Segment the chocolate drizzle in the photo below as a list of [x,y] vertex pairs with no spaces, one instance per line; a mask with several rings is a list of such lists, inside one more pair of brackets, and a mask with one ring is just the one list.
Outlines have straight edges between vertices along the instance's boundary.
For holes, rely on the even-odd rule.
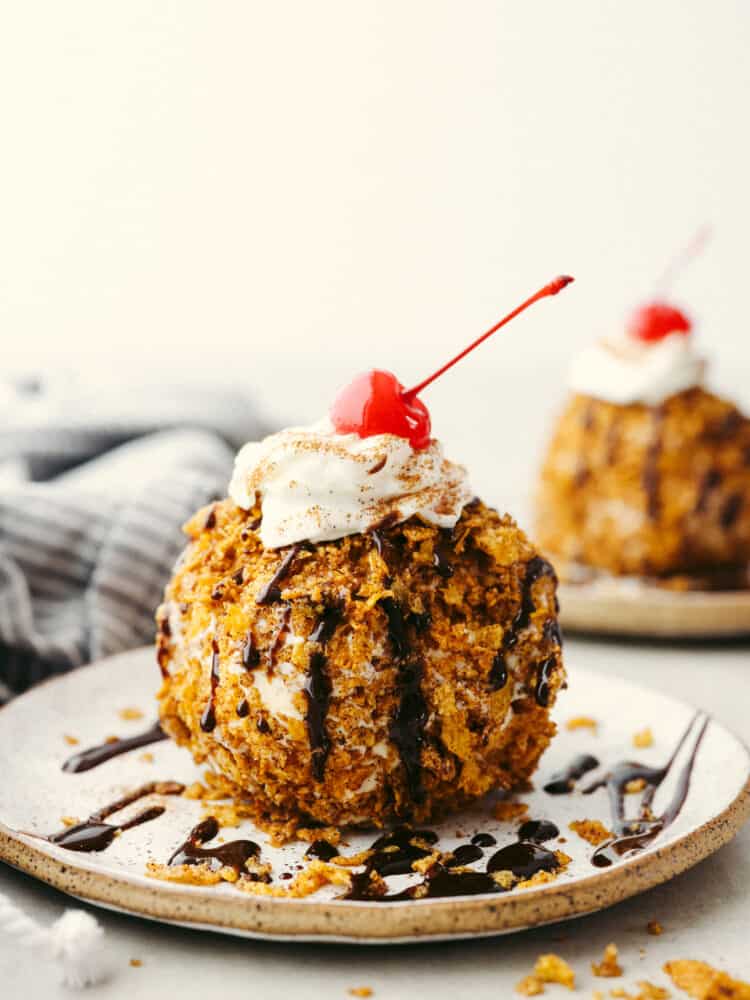
[[398,750],[401,760],[406,772],[407,782],[411,799],[416,803],[422,802],[424,798],[421,776],[421,751],[424,740],[424,729],[428,716],[428,709],[421,688],[422,665],[417,660],[410,663],[402,663],[400,667],[400,701],[392,720],[389,733]]
[[575,782],[585,774],[599,766],[599,761],[590,754],[579,754],[564,768],[554,773],[549,781],[544,787],[545,792],[552,795],[569,794],[573,790]]
[[113,824],[105,822],[109,817],[130,805],[151,794],[180,795],[184,789],[184,785],[176,782],[151,782],[141,787],[93,813],[84,821],[45,838],[50,842],[69,850],[80,852],[100,852],[107,848],[112,842],[117,834],[136,827],[159,817],[166,810],[160,805],[155,805],[147,808],[128,821],[118,824]]
[[[584,790],[584,794],[589,794],[602,787],[607,788],[612,814],[612,827],[616,837],[597,848],[590,860],[595,867],[608,867],[624,856],[647,847],[659,834],[675,820],[686,800],[697,754],[709,723],[709,716],[704,716],[698,727],[688,759],[677,776],[672,798],[660,816],[653,813],[652,806],[656,792],[673,769],[680,753],[701,717],[699,712],[691,720],[666,764],[659,769],[628,760],[617,764],[601,779]],[[625,799],[628,784],[634,781],[641,781],[645,783],[637,817],[629,820],[625,815]]]
[[241,657],[243,666],[246,670],[250,670],[256,667],[260,661],[260,654],[255,645],[252,632],[248,631],[247,635],[241,649]]
[[642,483],[646,496],[646,507],[648,516],[652,520],[657,520],[661,509],[660,496],[660,480],[659,465],[663,444],[663,428],[664,416],[662,410],[655,407],[652,411],[652,429],[651,440],[647,448],[642,477]]
[[257,604],[264,605],[278,602],[281,598],[281,590],[279,584],[283,581],[290,571],[293,562],[300,549],[300,545],[293,545],[287,550],[275,572],[271,578],[261,590],[256,600]]
[[330,605],[324,611],[309,638],[310,642],[318,644],[319,648],[310,655],[308,673],[304,687],[307,703],[306,722],[311,751],[311,768],[314,779],[319,782],[323,780],[326,762],[330,749],[330,740],[326,732],[326,719],[332,687],[327,671],[327,662],[325,647],[343,618],[341,605]]
[[[533,597],[533,584],[543,576],[557,577],[550,563],[539,556],[535,556],[526,564],[523,582],[521,586],[520,606],[513,619],[510,628],[505,632],[501,649],[496,653],[489,675],[490,690],[498,690],[507,683],[508,673],[505,654],[517,644],[520,632],[530,625],[532,616],[536,609]],[[545,623],[544,629],[547,636],[549,623],[556,624],[552,618]],[[549,692],[547,682],[546,692],[548,698]],[[561,636],[557,628],[557,637]],[[551,668],[547,668],[548,674]]]
[[63,763],[62,770],[68,773],[79,773],[87,771],[104,763],[124,753],[167,739],[166,735],[162,730],[159,722],[155,722],[152,726],[143,732],[127,738],[121,738],[86,749],[73,755]]
[[203,732],[212,732],[216,725],[215,704],[216,691],[220,680],[220,660],[217,643],[214,641],[211,667],[210,682],[210,693],[209,700],[200,719],[200,727]]
[[236,873],[253,881],[270,881],[270,876],[247,872],[246,864],[249,859],[259,857],[260,849],[257,843],[247,840],[239,840],[209,848],[201,846],[218,835],[220,825],[214,817],[209,816],[191,830],[185,842],[177,848],[168,861],[168,866],[190,865],[207,865],[212,872],[226,867],[234,869]]
[[485,832],[479,832],[471,838],[471,843],[475,845],[483,848],[495,846],[497,842],[494,836]]
[[329,862],[340,853],[338,848],[325,839],[320,839],[312,842],[305,853],[305,858],[314,858],[319,859],[325,862]]
[[553,655],[548,657],[537,666],[537,681],[535,689],[535,700],[540,707],[548,707],[551,691],[550,684],[551,678],[557,663],[556,657]]
[[560,867],[560,862],[555,854],[536,843],[519,840],[497,851],[489,860],[487,866],[487,872],[510,871],[517,879],[526,880],[543,871],[553,872]]
[[480,845],[470,844],[461,844],[452,851],[452,858],[445,862],[444,867],[449,868],[460,867],[465,866],[483,857],[483,852]]
[[719,486],[722,480],[722,474],[718,469],[712,468],[707,471],[703,477],[699,490],[694,510],[698,514],[702,514],[707,510],[709,499],[714,490]]
[[448,579],[454,575],[454,568],[451,561],[453,553],[453,533],[451,529],[443,529],[440,533],[439,537],[434,549],[433,560],[433,564],[439,576],[444,579]]
[[720,512],[720,522],[723,529],[728,530],[735,524],[743,505],[743,495],[739,492],[735,492],[730,495],[724,503]]
[[267,652],[267,660],[269,669],[273,668],[276,654],[281,644],[282,639],[288,630],[291,617],[291,607],[288,603],[281,606],[281,612],[278,626],[269,645]]

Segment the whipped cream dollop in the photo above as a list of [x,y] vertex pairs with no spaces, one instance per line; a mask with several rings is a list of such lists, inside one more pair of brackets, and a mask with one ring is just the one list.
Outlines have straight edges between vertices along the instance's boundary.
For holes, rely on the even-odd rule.
[[575,392],[620,405],[640,403],[652,406],[658,405],[671,396],[703,383],[706,362],[695,353],[691,338],[681,333],[672,333],[657,341],[644,343],[626,335],[616,340],[604,340],[587,347],[571,364],[568,380],[570,388]]
[[414,450],[408,440],[387,433],[361,439],[357,434],[337,434],[328,417],[312,426],[286,429],[259,442],[246,443],[237,455],[228,494],[240,508],[250,509],[258,498],[262,506],[261,541],[266,548],[278,548],[302,541],[322,542],[369,530],[383,522],[398,523],[418,514],[428,522],[447,528],[455,526],[465,505],[474,497],[464,468],[445,459],[441,445],[434,439],[425,450]]

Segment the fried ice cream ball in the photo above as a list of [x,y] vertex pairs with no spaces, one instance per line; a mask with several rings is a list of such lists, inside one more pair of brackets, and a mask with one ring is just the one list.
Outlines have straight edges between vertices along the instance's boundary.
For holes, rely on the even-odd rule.
[[672,396],[659,406],[617,405],[578,394],[572,397],[559,420],[543,464],[537,498],[537,537],[541,548],[553,558],[563,578],[569,578],[573,567],[589,567],[615,574],[659,578],[697,578],[705,586],[745,586],[750,555],[750,422],[734,405],[696,387]]
[[322,544],[303,543],[275,550],[264,549],[258,535],[260,509],[244,511],[227,499],[201,511],[185,527],[190,539],[157,614],[158,658],[164,679],[158,698],[164,731],[227,779],[233,793],[260,823],[291,819],[339,825],[379,825],[395,816],[420,820],[457,808],[495,788],[509,788],[528,779],[556,729],[548,714],[564,678],[557,621],[554,572],[512,521],[474,500],[451,532],[417,518]]

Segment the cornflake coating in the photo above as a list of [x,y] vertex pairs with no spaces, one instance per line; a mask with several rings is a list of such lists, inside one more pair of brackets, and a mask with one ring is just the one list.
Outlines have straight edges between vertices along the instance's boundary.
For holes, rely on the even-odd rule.
[[533,975],[528,975],[518,982],[515,988],[516,992],[525,996],[534,996],[544,993],[544,984],[540,979]]
[[579,716],[569,719],[566,723],[566,730],[573,731],[584,728],[590,729],[595,733],[597,732],[598,724],[596,720],[587,716]]
[[185,528],[191,540],[180,560],[157,615],[157,657],[164,678],[159,698],[162,727],[217,774],[186,793],[196,798],[231,796],[242,815],[272,830],[280,842],[302,825],[380,824],[396,816],[420,821],[458,808],[493,789],[510,789],[528,780],[556,729],[548,714],[564,681],[557,621],[554,573],[508,516],[502,517],[477,501],[467,506],[452,533],[413,518],[394,526],[325,543],[266,550],[259,540],[260,509],[245,511],[226,500],[198,512]]
[[[662,578],[679,576],[704,578],[701,587],[726,586],[713,578],[737,572],[745,581],[750,549],[750,422],[735,406],[697,387],[670,397],[659,408],[638,404],[620,406],[581,395],[573,396],[560,417],[543,464],[537,498],[537,541],[559,564],[560,573],[576,564],[615,574]],[[674,580],[676,586],[691,586],[688,580]]]
[[694,960],[678,960],[665,963],[663,968],[678,988],[685,991],[696,1000],[750,1000],[750,984],[733,978],[726,972],[716,969],[707,963]]

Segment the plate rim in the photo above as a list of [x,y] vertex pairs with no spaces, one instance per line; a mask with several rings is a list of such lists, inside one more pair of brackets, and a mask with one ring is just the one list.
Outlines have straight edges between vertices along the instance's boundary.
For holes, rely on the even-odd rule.
[[[716,719],[714,723],[734,738],[745,754],[747,774],[744,784],[721,812],[665,844],[605,870],[600,869],[568,883],[564,879],[512,893],[378,903],[359,901],[278,898],[248,895],[228,889],[220,894],[197,886],[170,885],[139,874],[115,874],[77,865],[75,857],[62,859],[33,845],[31,837],[0,822],[0,860],[75,898],[132,915],[183,926],[265,939],[382,944],[412,943],[507,933],[588,914],[608,907],[665,882],[694,866],[730,841],[750,816],[750,751],[743,741]],[[96,669],[114,659],[143,654],[151,647],[141,647],[98,660],[81,669]],[[36,685],[4,707],[34,696],[42,685]],[[689,708],[689,703],[656,690],[654,694]],[[61,674],[45,679],[44,684],[68,680],[73,674]],[[643,687],[617,675],[619,683],[638,690]],[[429,931],[422,928],[425,906],[430,909]]]

